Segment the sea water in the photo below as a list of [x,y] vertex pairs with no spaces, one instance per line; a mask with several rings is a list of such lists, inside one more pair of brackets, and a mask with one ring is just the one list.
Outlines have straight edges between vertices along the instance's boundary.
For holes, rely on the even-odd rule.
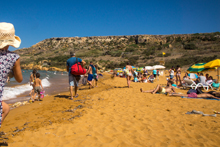
[[[31,85],[30,87],[30,82],[29,80],[32,73],[32,70],[22,70],[23,80],[21,83],[15,82],[17,81],[13,78],[10,79],[10,82],[5,85],[3,93],[3,100],[7,102],[8,103],[13,103],[18,101],[22,101],[29,100],[30,98],[29,94],[32,89],[33,89]],[[42,85],[44,89],[45,93],[45,95],[48,95],[57,94],[61,92],[67,92],[69,89],[68,78],[68,74],[67,72],[49,71],[43,71],[39,70],[36,72],[40,73],[40,78],[42,81]]]

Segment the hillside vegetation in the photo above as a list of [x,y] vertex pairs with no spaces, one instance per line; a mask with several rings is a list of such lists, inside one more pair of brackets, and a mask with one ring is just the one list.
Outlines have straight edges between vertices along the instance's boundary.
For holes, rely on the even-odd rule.
[[[68,52],[72,51],[76,53],[76,56],[81,58],[87,62],[92,61],[108,69],[112,69],[116,67],[124,67],[126,62],[129,61],[133,65],[138,67],[142,67],[142,66],[159,64],[159,60],[160,61],[164,60],[167,68],[178,65],[183,66],[187,66],[191,65],[195,63],[203,62],[207,62],[216,58],[220,58],[220,32],[213,33],[198,33],[194,34],[172,35],[144,35],[122,36],[111,36],[89,37],[70,37],[54,38],[46,39],[34,45],[29,48],[25,48],[14,51],[21,56],[21,64],[42,64],[41,61],[45,60],[50,64],[45,66],[50,66],[62,68],[66,68],[66,60],[70,57]],[[167,53],[163,56],[162,52]]]

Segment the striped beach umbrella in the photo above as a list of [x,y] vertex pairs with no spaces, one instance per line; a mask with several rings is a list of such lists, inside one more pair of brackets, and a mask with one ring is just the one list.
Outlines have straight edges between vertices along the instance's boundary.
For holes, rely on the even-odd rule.
[[209,70],[203,66],[207,63],[198,63],[196,64],[195,64],[188,68],[187,71],[188,71],[192,73],[203,72],[201,71]]

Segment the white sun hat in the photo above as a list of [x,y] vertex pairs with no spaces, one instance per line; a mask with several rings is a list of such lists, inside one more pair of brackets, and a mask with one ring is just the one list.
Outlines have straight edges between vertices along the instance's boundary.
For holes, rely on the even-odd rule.
[[20,46],[21,40],[18,36],[15,36],[15,30],[13,24],[4,22],[0,22],[0,49],[1,49],[8,45],[12,46],[16,48],[18,48]]

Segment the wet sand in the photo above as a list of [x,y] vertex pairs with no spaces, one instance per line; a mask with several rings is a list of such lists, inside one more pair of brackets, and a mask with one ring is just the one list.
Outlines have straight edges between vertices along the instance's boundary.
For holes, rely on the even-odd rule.
[[[188,99],[177,97],[172,97],[161,94],[140,93],[140,88],[147,90],[152,89],[158,84],[166,84],[166,77],[164,76],[152,83],[131,83],[131,88],[126,88],[126,79],[116,77],[111,80],[110,75],[106,74],[104,78],[100,80],[97,87],[93,89],[88,89],[88,86],[81,87],[79,93],[80,96],[72,101],[67,98],[70,98],[69,92],[57,94],[52,96],[45,97],[43,102],[38,102],[13,109],[3,123],[1,130],[5,132],[9,140],[6,140],[10,146],[14,147],[23,146],[51,146],[49,147],[58,146],[112,146],[182,146],[219,146],[220,142],[219,138],[220,132],[219,121],[220,123],[220,116],[214,117],[204,116],[197,114],[184,114],[188,111],[196,110],[201,111],[207,114],[213,114],[212,110],[220,111],[219,105],[220,101],[199,99]],[[186,93],[188,90],[176,89],[180,93]],[[213,71],[213,75],[217,74]]]

